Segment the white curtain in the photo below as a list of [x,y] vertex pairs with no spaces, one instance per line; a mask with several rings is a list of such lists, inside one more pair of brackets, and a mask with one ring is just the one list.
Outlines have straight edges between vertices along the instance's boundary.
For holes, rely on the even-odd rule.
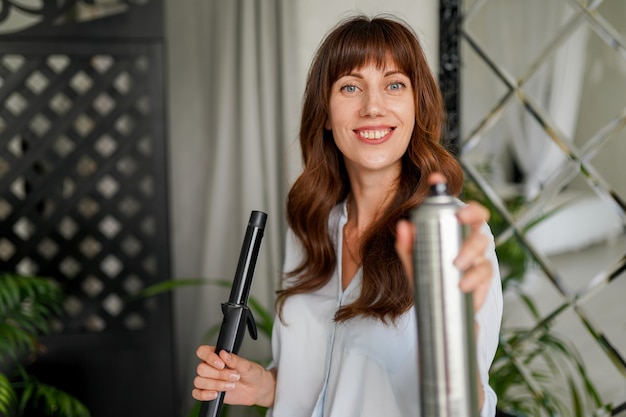
[[[298,111],[298,103],[292,104],[284,86],[292,78],[285,67],[293,38],[290,2],[275,0],[206,1],[198,0],[182,2],[171,0],[167,9],[177,9],[168,18],[168,51],[170,98],[170,187],[173,272],[175,278],[200,278],[232,280],[251,210],[266,211],[268,218],[252,288],[252,295],[268,308],[272,307],[279,275],[284,229],[283,210],[287,177],[284,173],[286,153],[295,137],[284,117],[286,108]],[[174,296],[180,396],[185,410],[191,403],[190,393],[196,364],[195,350],[207,330],[222,319],[220,304],[228,299],[228,290],[213,286],[202,286],[177,291]],[[250,356],[268,357],[255,350],[269,350],[268,342],[253,342],[247,337],[243,349],[251,350]]]
[[[524,68],[538,57],[547,44],[546,40],[552,40],[572,16],[572,9],[564,2],[537,0],[518,1],[509,0],[489,3],[488,8],[491,17],[488,21],[490,25],[490,32],[496,46],[495,53],[508,68]],[[551,65],[541,67],[521,89],[544,109],[566,141],[573,140],[579,108],[584,71],[586,44],[588,33],[584,25],[580,25],[570,37],[558,48]],[[564,153],[546,133],[529,112],[521,106],[509,106],[505,111],[507,131],[501,133],[509,138],[514,157],[524,175],[525,196],[529,199],[534,198],[548,179],[568,159]],[[516,19],[506,19],[501,16],[516,16]]]

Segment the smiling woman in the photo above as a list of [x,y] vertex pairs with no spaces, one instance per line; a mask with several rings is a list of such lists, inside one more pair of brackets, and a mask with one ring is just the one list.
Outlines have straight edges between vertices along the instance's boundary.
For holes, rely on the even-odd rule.
[[[193,396],[203,401],[215,399],[218,391],[225,391],[226,404],[257,404],[270,407],[268,416],[312,417],[327,416],[334,417],[407,416],[418,411],[417,330],[413,301],[412,246],[414,230],[406,218],[427,197],[432,180],[445,177],[453,193],[459,192],[464,177],[456,159],[440,144],[444,112],[437,83],[430,71],[416,34],[404,22],[389,16],[371,18],[359,15],[341,22],[326,36],[313,60],[306,85],[300,129],[300,143],[305,167],[289,192],[287,204],[287,232],[283,288],[279,293],[272,339],[274,363],[268,368],[233,354],[215,351],[214,346],[201,346]],[[474,293],[478,336],[479,399],[482,417],[494,416],[496,398],[488,383],[488,369],[496,350],[502,308],[501,291],[493,244],[485,225],[487,211],[472,203],[459,212],[459,220],[471,230],[455,261],[463,276],[459,288]]]

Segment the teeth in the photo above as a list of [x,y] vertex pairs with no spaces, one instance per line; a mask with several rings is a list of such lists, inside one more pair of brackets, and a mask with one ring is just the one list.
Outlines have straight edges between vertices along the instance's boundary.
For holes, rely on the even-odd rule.
[[388,134],[391,130],[392,129],[385,129],[387,130],[366,131],[360,131],[359,134],[362,138],[369,139],[379,139],[383,137]]

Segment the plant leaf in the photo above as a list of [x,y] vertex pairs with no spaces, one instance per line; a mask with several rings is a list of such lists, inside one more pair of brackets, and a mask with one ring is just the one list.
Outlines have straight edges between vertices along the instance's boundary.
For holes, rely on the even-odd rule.
[[17,402],[17,396],[13,388],[11,383],[7,377],[2,373],[0,373],[0,415],[7,416],[11,415],[16,406]]
[[0,276],[0,359],[15,358],[22,352],[32,353],[38,348],[37,337],[49,331],[52,318],[60,312],[63,294],[59,285],[49,278],[25,276],[3,272]]
[[135,298],[147,298],[177,289],[192,286],[203,285],[211,283],[205,279],[173,279],[171,280],[166,280],[150,286],[141,291]]
[[43,410],[47,416],[54,417],[90,417],[91,415],[86,406],[76,398],[66,392],[48,384],[42,383],[32,376],[28,376],[23,382],[24,386],[23,400],[21,405],[22,413],[28,404]]

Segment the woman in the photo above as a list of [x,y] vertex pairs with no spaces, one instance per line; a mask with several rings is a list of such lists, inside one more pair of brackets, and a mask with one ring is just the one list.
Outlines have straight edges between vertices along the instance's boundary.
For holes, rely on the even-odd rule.
[[[440,144],[444,114],[442,100],[415,33],[407,25],[392,18],[356,16],[341,23],[323,40],[310,68],[304,98],[300,134],[304,170],[289,192],[287,206],[289,230],[286,244],[284,285],[277,298],[278,314],[272,337],[273,363],[269,370],[236,355],[214,353],[214,346],[201,346],[197,353],[202,360],[197,369],[193,398],[204,401],[214,399],[219,391],[226,391],[225,403],[270,406],[268,415],[277,417],[324,416],[405,416],[417,414],[417,331],[413,306],[411,250],[414,230],[407,218],[428,194],[429,182],[444,180],[455,195],[462,186],[462,171],[456,160]],[[479,368],[479,400],[482,416],[494,416],[496,399],[488,383],[488,370],[496,350],[502,304],[493,240],[486,226],[487,212],[482,206],[471,202],[460,211],[458,219],[472,229],[454,263],[464,272],[460,289],[473,292],[477,334],[477,361]]]

